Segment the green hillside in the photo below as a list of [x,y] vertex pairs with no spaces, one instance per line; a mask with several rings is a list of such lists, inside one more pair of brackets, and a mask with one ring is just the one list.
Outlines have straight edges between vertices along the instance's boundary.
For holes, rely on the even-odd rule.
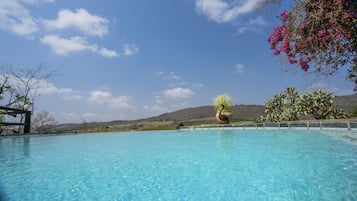
[[[130,121],[120,120],[105,122],[88,122],[77,124],[64,124],[58,125],[56,130],[59,132],[92,132],[115,131],[145,130],[174,129],[180,121],[186,125],[210,123],[215,123],[214,117],[215,113],[212,105],[184,109],[169,113],[165,113],[154,117]],[[235,105],[233,108],[233,122],[242,121],[251,121],[264,114],[264,105]],[[346,96],[339,96],[335,97],[335,107],[338,109],[342,109],[350,113],[354,107],[357,107],[357,94]]]

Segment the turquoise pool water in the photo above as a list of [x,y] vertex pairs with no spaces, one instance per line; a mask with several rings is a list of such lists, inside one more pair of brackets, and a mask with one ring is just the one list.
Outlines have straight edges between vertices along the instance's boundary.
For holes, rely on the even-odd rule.
[[200,131],[174,131],[117,133],[33,137],[10,137],[0,138],[0,187],[3,200],[29,200],[33,201],[54,200],[163,200],[252,200],[300,200],[357,200],[357,146],[354,140],[349,137],[342,137],[346,134],[356,135],[350,131],[326,132],[318,130],[202,130]]

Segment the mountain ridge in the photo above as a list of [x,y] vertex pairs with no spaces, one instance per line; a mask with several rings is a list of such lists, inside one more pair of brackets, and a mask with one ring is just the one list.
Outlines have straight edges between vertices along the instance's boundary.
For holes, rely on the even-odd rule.
[[[213,119],[215,115],[215,111],[212,105],[208,105],[206,106],[202,106],[186,108],[172,112],[160,114],[160,115],[147,118],[140,119],[134,120],[116,120],[104,122],[88,122],[78,123],[64,124],[60,124],[56,126],[56,130],[62,131],[67,130],[86,129],[90,128],[103,127],[108,127],[117,125],[134,124],[139,124],[143,122],[172,121],[176,122],[193,120],[202,119]],[[253,120],[258,117],[264,115],[264,105],[248,104],[243,104],[239,105],[234,105],[232,115],[234,119],[239,120]],[[352,95],[344,96],[335,96],[335,109],[342,109],[347,112],[351,112],[353,108],[357,107],[357,93]]]

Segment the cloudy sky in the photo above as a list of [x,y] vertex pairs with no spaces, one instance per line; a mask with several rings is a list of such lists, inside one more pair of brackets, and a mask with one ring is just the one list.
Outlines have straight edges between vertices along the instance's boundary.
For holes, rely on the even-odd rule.
[[346,73],[342,71],[330,79],[316,80],[311,76],[291,67],[283,66],[269,48],[267,39],[277,22],[276,16],[284,9],[289,9],[291,2],[285,1],[282,5],[269,8],[263,11],[257,11],[258,0],[177,0],[173,1],[163,0],[108,0],[102,1],[88,0],[0,0],[0,66],[11,65],[15,67],[34,67],[40,65],[46,66],[49,71],[56,71],[58,75],[51,80],[42,82],[41,95],[36,99],[35,106],[36,111],[48,110],[60,123],[139,119],[185,108],[212,104],[214,97],[221,94],[230,94],[235,104],[264,104],[269,98],[282,91],[289,86],[294,86],[301,92],[322,88],[327,89],[337,95],[352,94],[353,85],[345,79]]

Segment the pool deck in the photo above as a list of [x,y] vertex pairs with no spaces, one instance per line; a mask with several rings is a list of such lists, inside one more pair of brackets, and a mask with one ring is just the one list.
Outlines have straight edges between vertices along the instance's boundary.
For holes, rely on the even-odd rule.
[[317,120],[311,121],[312,120],[306,121],[297,121],[277,122],[255,123],[250,122],[227,124],[206,124],[191,126],[184,126],[180,127],[180,130],[194,130],[199,129],[199,130],[203,129],[207,130],[208,129],[319,129],[323,130],[327,129],[350,130],[357,130],[357,119],[349,119],[347,120],[327,120],[315,121]]

